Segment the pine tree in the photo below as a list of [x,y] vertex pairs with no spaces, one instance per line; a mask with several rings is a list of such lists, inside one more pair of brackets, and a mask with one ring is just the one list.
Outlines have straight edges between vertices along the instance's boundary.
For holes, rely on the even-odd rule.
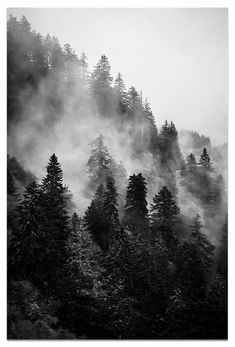
[[102,250],[106,252],[119,240],[120,236],[120,226],[118,210],[118,195],[116,190],[115,183],[113,177],[107,177],[106,183],[107,181],[106,187],[102,184],[98,187],[93,200],[91,204],[85,213],[84,222],[86,227],[89,231],[94,242],[99,245]]
[[105,218],[109,231],[109,245],[112,246],[119,237],[120,235],[119,230],[120,232],[120,226],[118,208],[118,195],[114,180],[111,176],[107,178],[106,190],[104,194],[104,212]]
[[34,36],[31,30],[30,24],[24,16],[19,20],[11,15],[7,24],[7,82],[8,87],[7,96],[8,108],[7,106],[8,118],[8,123],[15,116],[18,120],[21,115],[24,107],[24,97],[22,100],[22,91],[24,88],[28,90],[37,87],[39,81],[36,80],[34,68],[36,68],[35,61],[35,55],[33,58],[34,48],[33,46]]
[[67,212],[65,208],[66,202],[65,202],[63,182],[63,175],[61,167],[55,154],[50,157],[47,167],[47,174],[42,181],[43,201],[43,233],[45,245],[44,256],[44,263],[41,265],[45,266],[44,270],[48,281],[52,281],[57,272],[62,268],[66,261],[67,257],[68,226],[68,219]]
[[128,182],[129,180],[127,191],[125,210],[125,225],[134,225],[137,231],[141,231],[141,228],[145,229],[148,223],[147,218],[148,211],[146,198],[147,196],[147,185],[144,178],[140,172],[139,174],[130,176]]
[[78,61],[78,59],[76,55],[74,50],[73,49],[70,44],[66,43],[63,48],[63,53],[65,58],[65,62],[69,62]]
[[76,281],[80,279],[75,276],[82,274],[87,277],[91,275],[93,271],[93,267],[94,245],[87,231],[83,226],[82,218],[81,220],[75,211],[70,219],[70,235],[68,245],[68,257],[67,268],[70,273],[72,278]]
[[111,67],[110,66],[108,59],[105,55],[102,55],[94,70],[92,75],[93,87],[95,91],[99,88],[104,88],[109,87],[111,86],[112,78],[110,74]]
[[21,32],[25,34],[29,34],[31,29],[31,26],[26,17],[23,15],[20,20],[20,25],[21,23],[20,29],[21,27]]
[[158,143],[160,151],[161,163],[163,170],[165,176],[166,171],[171,173],[175,170],[177,170],[181,169],[182,164],[183,160],[179,145],[178,137],[178,133],[174,124],[171,120],[170,125],[167,120],[166,120],[164,124],[161,129]]
[[178,140],[178,133],[176,129],[175,124],[171,121],[168,133],[172,139],[177,140]]
[[130,87],[127,93],[128,99],[128,106],[131,112],[134,113],[138,110],[142,110],[141,105],[140,95],[139,94],[133,86],[131,87]]
[[166,120],[164,124],[161,129],[160,135],[166,139],[170,140],[174,142],[177,142],[178,140],[178,133],[176,129],[175,125],[171,120],[170,125],[167,120]]
[[210,157],[208,153],[207,152],[206,148],[204,148],[199,160],[199,167],[200,167],[206,170],[207,171],[212,171],[212,165],[210,161]]
[[9,253],[9,271],[11,277],[14,273],[15,278],[23,279],[27,279],[35,283],[41,280],[40,261],[41,263],[41,252],[43,252],[42,231],[42,192],[40,186],[34,181],[27,186],[24,194],[24,198],[20,203],[17,209],[18,211],[18,228],[14,230]]
[[43,45],[43,37],[38,33],[32,32],[31,54],[31,60],[33,65],[33,69],[34,79],[35,83],[40,80],[40,78],[45,76],[48,71],[48,67],[47,62],[45,48]]
[[160,134],[163,136],[167,136],[169,132],[169,125],[167,120],[165,120],[165,121],[161,128]]
[[199,252],[200,256],[205,272],[209,272],[211,270],[213,263],[213,253],[215,248],[211,243],[201,231],[201,230],[203,226],[201,222],[201,218],[199,214],[195,216],[195,218],[191,227],[192,231],[191,238],[192,241],[196,246]]
[[98,187],[93,200],[90,205],[87,209],[85,213],[84,220],[84,225],[89,232],[93,241],[100,247],[102,251],[106,253],[109,248],[109,229],[107,223],[105,219],[104,208],[104,200],[105,188],[103,184],[100,184]]
[[97,188],[101,184],[105,185],[107,177],[112,175],[110,168],[112,161],[112,159],[108,151],[108,149],[104,144],[104,137],[101,135],[95,139],[91,144],[92,147],[91,152],[87,165],[90,178],[89,185],[88,187],[91,192],[94,192]]
[[91,89],[93,93],[94,100],[96,101],[96,105],[99,111],[102,116],[107,117],[114,113],[115,110],[113,100],[113,92],[111,84],[112,80],[110,73],[111,68],[108,59],[105,55],[102,55],[97,65],[96,65],[92,74]]
[[51,56],[51,69],[56,72],[61,71],[63,70],[64,66],[64,56],[62,48],[57,38],[58,37],[53,36],[51,42],[52,51]]
[[158,142],[158,131],[155,123],[155,119],[152,112],[151,108],[147,100],[146,98],[144,106],[144,111],[147,124],[147,129],[148,147],[150,151],[154,154],[155,154],[157,148]]
[[128,101],[126,89],[124,82],[120,73],[121,72],[119,72],[114,82],[114,91],[117,98],[118,104],[118,111],[123,112],[125,112],[128,104]]
[[117,92],[120,98],[120,101],[124,103],[125,105],[126,101],[127,93],[126,94],[126,89],[121,73],[119,72],[114,82],[114,91]]
[[146,98],[144,106],[145,116],[146,114],[146,118],[148,121],[153,131],[156,132],[157,130],[155,122],[155,118],[154,117],[149,103]]
[[179,214],[179,209],[176,204],[173,198],[171,193],[167,188],[166,186],[163,186],[159,193],[154,196],[153,200],[153,204],[151,204],[150,213],[151,211],[151,225],[154,226],[158,227],[159,225],[166,224],[169,222],[171,224],[175,222],[176,222],[178,214]]
[[163,243],[169,251],[174,251],[176,246],[178,242],[178,235],[177,228],[178,216],[180,211],[175,202],[170,191],[169,191],[165,185],[159,192],[159,193],[155,195],[153,199],[153,203],[150,208],[150,225],[153,233],[156,233],[156,237],[160,242],[163,241]]
[[189,172],[195,172],[197,167],[197,165],[195,157],[191,152],[187,157],[186,162],[186,170]]

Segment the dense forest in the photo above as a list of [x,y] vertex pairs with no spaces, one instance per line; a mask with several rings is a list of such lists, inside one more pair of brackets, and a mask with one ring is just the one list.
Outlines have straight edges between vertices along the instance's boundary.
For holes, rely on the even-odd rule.
[[183,132],[180,140],[175,124],[170,120],[159,126],[149,103],[133,86],[127,89],[121,73],[113,80],[107,55],[102,55],[96,66],[90,72],[85,52],[78,57],[70,44],[61,45],[56,37],[43,36],[33,31],[25,16],[20,19],[10,16],[7,24],[8,142],[7,169],[8,235],[8,339],[227,339],[227,195],[226,166],[222,151],[211,146],[209,137],[193,132]]

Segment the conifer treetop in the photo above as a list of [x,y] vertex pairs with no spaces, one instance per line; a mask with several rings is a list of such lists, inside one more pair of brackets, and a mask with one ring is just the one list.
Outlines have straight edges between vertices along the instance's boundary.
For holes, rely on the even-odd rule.
[[210,171],[211,169],[212,171],[212,163],[210,161],[210,157],[208,153],[206,148],[203,148],[203,150],[199,160],[199,166],[205,169]]
[[163,186],[159,193],[154,196],[153,201],[150,208],[152,224],[156,224],[154,223],[160,224],[171,223],[177,219],[177,215],[179,214],[180,210],[177,206],[173,198],[171,193],[166,186]]
[[61,194],[64,190],[63,185],[63,173],[61,168],[61,164],[58,161],[58,159],[54,152],[49,160],[48,164],[46,167],[47,173],[46,177],[42,180],[42,185],[44,190],[48,190],[49,191],[55,189],[59,192],[60,190]]
[[95,67],[93,72],[92,75],[93,80],[95,89],[101,87],[110,87],[111,83],[113,79],[110,74],[111,68],[107,57],[105,56],[107,55],[102,55],[99,61]]
[[147,193],[147,182],[146,184],[145,179],[142,175],[142,172],[138,174],[133,174],[133,175],[129,177],[129,185],[128,183],[126,202],[125,208],[128,209],[136,209],[140,214],[145,216],[148,212],[147,207],[147,203],[146,199]]

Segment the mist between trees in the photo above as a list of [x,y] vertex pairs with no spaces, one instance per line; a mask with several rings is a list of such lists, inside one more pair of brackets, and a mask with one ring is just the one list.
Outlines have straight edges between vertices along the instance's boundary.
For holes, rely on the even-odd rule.
[[8,338],[227,338],[227,164],[226,145],[220,148],[212,147],[209,138],[192,131],[181,131],[179,137],[175,124],[170,120],[159,126],[147,99],[133,87],[126,89],[121,73],[113,80],[108,58],[103,54],[91,73],[85,52],[78,57],[68,43],[62,48],[56,37],[43,37],[32,30],[25,16],[20,21],[11,16],[8,22],[8,245],[8,304]]

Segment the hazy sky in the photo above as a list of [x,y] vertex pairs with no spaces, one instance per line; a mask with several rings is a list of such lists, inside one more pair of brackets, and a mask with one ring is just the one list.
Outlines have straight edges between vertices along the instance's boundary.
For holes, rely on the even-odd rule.
[[102,54],[106,54],[110,62],[114,78],[120,70],[128,88],[132,85],[143,92],[143,96],[148,98],[159,127],[166,119],[175,121],[177,129],[191,129],[210,136],[214,144],[221,144],[227,140],[227,115],[228,111],[227,98],[227,70],[228,66],[227,45],[227,9],[133,9],[54,9],[9,9],[8,12],[20,18],[24,14],[31,24],[33,29],[44,35],[48,34],[57,36],[61,44],[70,43],[78,55],[83,51],[88,55],[90,69],[96,64]]

